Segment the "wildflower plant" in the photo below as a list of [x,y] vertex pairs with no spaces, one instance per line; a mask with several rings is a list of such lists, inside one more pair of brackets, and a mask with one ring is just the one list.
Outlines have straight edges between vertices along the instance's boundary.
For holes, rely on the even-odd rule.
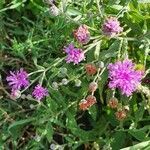
[[0,16],[1,20],[0,27],[0,125],[1,132],[0,143],[0,149],[34,149],[38,150],[45,149],[69,149],[73,150],[84,149],[110,149],[114,150],[133,149],[150,149],[149,143],[150,139],[149,117],[150,111],[150,92],[149,77],[150,73],[149,22],[149,5],[144,3],[140,3],[136,0],[132,1],[127,0],[109,1],[88,1],[74,0],[64,1],[57,0],[34,1],[17,1],[10,2],[9,0],[0,3]]

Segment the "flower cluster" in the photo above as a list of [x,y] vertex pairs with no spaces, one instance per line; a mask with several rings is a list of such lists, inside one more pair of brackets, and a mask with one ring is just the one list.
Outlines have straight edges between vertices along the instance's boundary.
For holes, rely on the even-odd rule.
[[108,105],[111,109],[115,109],[116,113],[115,111],[115,116],[118,121],[122,121],[123,120],[127,117],[129,110],[129,106],[127,105],[123,106],[122,103],[119,103],[117,98],[113,97],[108,101]]
[[[79,48],[75,48],[73,44],[70,44],[69,46],[65,48],[65,51],[67,55],[66,62],[69,63],[73,62],[75,64],[79,64],[83,59],[84,61],[85,57],[83,50]],[[86,25],[80,25],[82,26],[78,26],[80,27],[74,31],[74,36],[79,43],[83,44],[87,44],[89,42],[90,38],[90,31],[89,33],[88,29]]]
[[121,32],[123,31],[122,27],[120,27],[120,22],[116,19],[118,18],[112,17],[108,17],[110,18],[107,18],[102,27],[103,33],[108,36],[113,37],[117,35]]
[[[14,98],[19,98],[21,96],[21,92],[19,91],[23,88],[27,88],[25,87],[29,86],[29,81],[27,72],[23,69],[21,67],[21,69],[15,72],[10,71],[10,75],[6,77],[7,82],[11,89],[11,97]],[[36,85],[32,94],[37,100],[41,100],[43,97],[48,95],[48,91],[47,89],[42,87],[41,85],[37,85],[37,87]]]
[[86,25],[80,25],[82,26],[78,26],[80,27],[74,31],[74,36],[77,40],[79,43],[83,44],[87,44],[90,40],[90,31],[89,33],[88,29]]
[[132,94],[137,88],[137,87],[140,83],[142,78],[143,72],[138,70],[135,70],[135,66],[132,62],[132,61],[127,59],[121,62],[121,61],[116,62],[113,64],[109,64],[108,68],[109,70],[109,77],[110,81],[109,84],[109,88],[115,89],[113,88],[119,88],[121,90],[122,94],[124,94],[128,96],[132,95]]
[[64,50],[67,54],[66,62],[68,63],[73,62],[74,64],[78,64],[80,62],[85,59],[84,53],[81,49],[75,48],[73,44],[70,44],[69,46],[64,49],[66,50]]

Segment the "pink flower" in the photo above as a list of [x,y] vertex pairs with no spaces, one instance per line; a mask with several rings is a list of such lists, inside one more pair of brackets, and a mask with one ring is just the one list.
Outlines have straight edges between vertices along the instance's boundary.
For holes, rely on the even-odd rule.
[[29,85],[28,76],[27,72],[22,69],[19,70],[21,71],[17,71],[15,72],[10,71],[10,76],[7,76],[6,80],[7,80],[10,87],[14,90],[20,90],[23,86],[24,88]]
[[105,35],[112,37],[116,36],[121,32],[124,30],[122,29],[124,28],[120,27],[120,22],[116,19],[118,18],[112,17],[108,17],[110,18],[107,18],[102,27],[102,29]]
[[65,48],[65,51],[67,54],[66,62],[69,63],[73,62],[74,64],[78,64],[79,63],[83,60],[85,59],[84,53],[81,49],[75,48],[73,44],[70,44],[69,46]]
[[32,93],[33,97],[34,97],[39,101],[46,96],[48,96],[48,91],[45,87],[44,89],[39,83],[37,86],[36,85]]
[[88,29],[86,25],[80,25],[79,28],[74,31],[74,36],[77,40],[79,43],[86,44],[90,41],[90,31],[89,33]]
[[109,64],[108,68],[109,70],[109,77],[110,81],[109,84],[109,88],[119,88],[121,90],[122,94],[124,94],[128,96],[132,95],[133,92],[136,91],[137,87],[140,83],[142,78],[143,72],[138,70],[135,70],[135,64],[133,64],[131,60],[125,59],[127,60],[121,61],[123,62],[119,61],[113,64]]

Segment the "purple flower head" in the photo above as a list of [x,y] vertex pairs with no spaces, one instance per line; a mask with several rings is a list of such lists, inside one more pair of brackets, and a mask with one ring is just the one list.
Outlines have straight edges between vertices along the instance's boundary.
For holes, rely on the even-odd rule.
[[87,44],[90,40],[90,31],[89,33],[88,29],[86,25],[80,25],[79,28],[74,31],[74,36],[77,40],[79,42],[83,44]]
[[110,81],[109,84],[109,88],[119,88],[121,90],[122,94],[126,94],[124,95],[128,96],[132,95],[132,92],[136,91],[137,87],[140,83],[143,75],[143,72],[138,70],[135,70],[135,64],[133,64],[131,60],[125,59],[123,62],[119,61],[113,64],[109,64],[108,66],[109,72],[109,77]]
[[66,62],[69,63],[73,62],[74,64],[78,64],[80,62],[85,59],[84,53],[81,49],[75,48],[73,44],[70,44],[69,46],[64,49],[66,50],[64,50],[67,54]]
[[14,72],[10,71],[10,75],[9,76],[8,75],[6,79],[10,87],[14,90],[21,90],[19,89],[24,88],[28,86],[29,85],[28,76],[27,72],[25,71],[21,68],[19,71]]
[[37,99],[39,101],[46,96],[48,96],[48,91],[45,87],[44,89],[39,83],[38,85],[36,85],[32,93],[33,97]]
[[120,22],[116,19],[118,18],[112,17],[108,17],[110,18],[107,18],[102,27],[102,29],[105,35],[112,37],[116,36],[121,32],[124,30],[122,29],[124,28],[120,27]]

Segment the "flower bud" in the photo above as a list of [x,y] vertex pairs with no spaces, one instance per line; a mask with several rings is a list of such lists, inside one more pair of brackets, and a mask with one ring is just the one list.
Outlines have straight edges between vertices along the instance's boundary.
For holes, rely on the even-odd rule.
[[25,97],[29,100],[32,100],[33,99],[32,95],[29,94]]
[[54,90],[58,90],[58,86],[59,87],[57,82],[53,82],[52,84],[52,88],[54,88]]
[[142,71],[143,71],[144,73],[145,69],[144,65],[140,64],[136,64],[135,66],[135,70]]
[[117,108],[118,104],[118,102],[117,98],[114,97],[110,99],[108,103],[108,106],[113,109]]
[[60,72],[63,74],[67,74],[67,68],[63,67],[64,68],[60,68]]
[[87,104],[88,102],[88,107],[90,107],[96,103],[97,101],[96,102],[96,97],[92,95],[88,95],[86,98]]
[[89,92],[95,92],[98,87],[98,84],[95,82],[91,82],[89,85]]
[[53,142],[50,146],[50,150],[55,150],[57,146],[57,144],[56,146]]
[[85,67],[86,72],[88,75],[92,75],[96,74],[97,70],[96,66],[93,64],[86,64]]
[[34,108],[34,105],[32,104],[31,103],[29,107],[32,109]]
[[121,110],[120,110],[116,112],[115,115],[117,120],[121,121],[125,119],[127,115],[126,112],[127,111]]
[[41,138],[39,135],[37,135],[34,137],[35,141],[40,142]]
[[127,112],[129,112],[130,109],[128,105],[126,105],[125,107],[124,105],[124,110]]
[[54,16],[58,16],[60,14],[60,10],[54,5],[53,4],[50,8],[50,13]]
[[63,78],[61,82],[63,85],[67,85],[69,81],[65,78],[64,79]]
[[13,99],[17,99],[21,97],[21,92],[18,90],[12,90],[11,95],[12,100]]
[[105,62],[101,61],[97,63],[98,67],[100,68],[104,68],[104,63]]
[[82,99],[79,104],[79,106],[80,110],[84,110],[83,111],[88,109],[88,105],[86,100],[84,99]]
[[83,44],[87,44],[90,40],[90,31],[89,33],[88,29],[86,25],[80,25],[79,28],[74,31],[74,36],[79,43]]
[[80,81],[82,80],[76,79],[75,81],[75,85],[76,87],[80,87],[82,82]]
[[22,99],[25,99],[26,97],[25,93],[24,95],[23,93],[21,96]]

